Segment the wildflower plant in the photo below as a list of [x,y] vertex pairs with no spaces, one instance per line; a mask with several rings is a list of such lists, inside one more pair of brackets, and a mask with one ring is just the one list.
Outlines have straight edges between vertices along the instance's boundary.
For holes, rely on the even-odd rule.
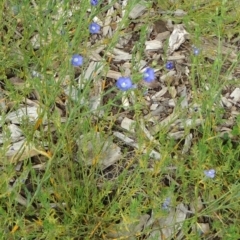
[[[239,187],[240,165],[239,129],[240,124],[238,95],[231,94],[238,87],[239,57],[226,62],[235,50],[222,51],[222,40],[227,39],[228,44],[237,45],[240,23],[237,18],[240,7],[236,7],[239,1],[228,1],[227,5],[215,0],[206,5],[197,4],[195,12],[191,8],[196,1],[182,1],[181,9],[186,10],[187,16],[178,17],[168,13],[169,7],[175,12],[175,7],[167,1],[151,1],[145,4],[144,22],[142,16],[132,19],[129,14],[138,1],[117,1],[83,0],[79,1],[58,1],[57,6],[46,1],[34,1],[34,6],[29,8],[29,1],[21,1],[20,7],[11,6],[18,1],[8,1],[0,6],[4,16],[0,24],[3,36],[0,51],[2,57],[1,86],[1,124],[0,137],[1,181],[1,233],[2,239],[34,239],[63,238],[95,239],[145,238],[150,237],[170,239],[161,228],[157,234],[155,224],[136,231],[131,226],[141,223],[151,209],[154,213],[154,224],[158,222],[174,236],[179,233],[186,239],[197,238],[197,225],[202,229],[203,238],[240,239]],[[189,75],[176,72],[169,78],[165,71],[173,70],[175,62],[161,59],[167,52],[167,39],[162,41],[162,50],[145,51],[145,42],[155,38],[155,30],[148,34],[150,24],[155,24],[156,18],[147,14],[156,13],[160,6],[166,13],[164,17],[174,21],[173,26],[179,22],[187,23],[191,18],[191,24],[186,24],[190,37],[177,51],[186,55],[184,62],[190,71]],[[20,151],[10,158],[9,153],[15,151],[16,137],[11,133],[16,127],[23,132],[19,141]],[[114,87],[110,88],[111,76],[108,71],[128,72],[130,68],[134,75],[123,75],[114,81]],[[126,61],[119,53],[117,61],[111,55],[122,41],[123,45],[122,51],[130,54]],[[142,59],[152,63],[144,72],[135,73]],[[186,98],[189,108],[182,108],[182,87],[186,87]],[[204,42],[207,35],[206,45],[191,46],[190,51],[185,51],[192,42]],[[111,29],[106,35],[102,33],[100,20]],[[32,39],[39,34],[40,45],[35,49]],[[166,77],[157,82],[154,69],[160,69],[159,74]],[[26,109],[14,114],[14,119],[10,121],[10,115],[20,107]],[[202,106],[198,111],[190,111],[196,102]],[[230,137],[226,139],[222,134],[224,124]],[[133,90],[139,79],[142,85],[137,91]],[[23,113],[27,113],[19,124],[15,122]],[[191,214],[183,213],[181,206],[191,210]],[[160,83],[160,88],[149,88],[156,83]],[[95,51],[101,58],[93,59]],[[124,224],[123,234],[118,232]],[[235,80],[229,82],[229,75]],[[216,5],[220,15],[216,15]],[[236,133],[230,132],[232,126]],[[169,102],[173,99],[176,106]],[[24,185],[21,179],[27,179]],[[161,157],[155,156],[158,151]],[[46,8],[51,14],[45,13]]]

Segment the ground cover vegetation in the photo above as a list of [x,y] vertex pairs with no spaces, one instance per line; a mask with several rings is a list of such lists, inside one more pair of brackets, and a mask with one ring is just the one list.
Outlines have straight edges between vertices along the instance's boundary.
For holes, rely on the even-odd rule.
[[240,195],[240,149],[239,145],[240,123],[240,70],[239,59],[240,37],[240,1],[216,0],[154,0],[148,1],[130,0],[64,0],[60,1],[40,0],[3,0],[0,4],[1,13],[0,64],[0,180],[0,239],[7,239],[210,239],[240,239],[240,213],[239,209]]

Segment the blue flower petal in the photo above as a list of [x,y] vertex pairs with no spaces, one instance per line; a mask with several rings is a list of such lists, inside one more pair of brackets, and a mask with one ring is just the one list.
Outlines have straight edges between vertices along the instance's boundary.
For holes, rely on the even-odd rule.
[[166,64],[166,69],[170,70],[174,68],[174,63],[172,61],[168,61]]
[[200,49],[196,47],[193,47],[193,54],[197,56],[198,55],[200,54]]
[[82,56],[78,54],[74,54],[72,57],[71,62],[72,65],[78,67],[76,66],[81,66],[83,63],[83,57]]
[[155,77],[155,74],[153,69],[151,68],[147,68],[144,73],[143,78],[146,82],[150,82],[154,81]]
[[89,30],[91,34],[95,34],[99,33],[101,28],[99,24],[93,22],[93,23],[90,24],[89,29]]
[[92,6],[96,6],[98,4],[98,0],[91,0],[91,4]]
[[214,178],[216,173],[217,172],[213,169],[209,169],[211,170],[204,170],[204,173],[206,177],[210,178]]
[[164,201],[162,205],[162,209],[167,210],[168,210],[171,202],[171,198],[169,197],[167,197]]
[[128,77],[122,77],[118,78],[118,79],[116,83],[116,85],[120,90],[125,91],[129,90],[129,89],[133,88],[132,80]]

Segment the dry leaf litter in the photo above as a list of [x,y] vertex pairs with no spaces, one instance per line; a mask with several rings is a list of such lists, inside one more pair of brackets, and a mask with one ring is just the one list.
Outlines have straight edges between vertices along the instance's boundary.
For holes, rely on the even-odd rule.
[[[190,131],[204,124],[204,118],[201,114],[201,102],[193,102],[193,92],[189,78],[191,71],[191,64],[188,57],[192,54],[191,37],[183,24],[173,24],[170,19],[157,21],[147,29],[148,38],[145,44],[145,58],[141,59],[137,54],[139,71],[143,72],[149,63],[156,61],[157,63],[154,69],[156,77],[155,82],[148,84],[142,81],[137,84],[137,89],[145,88],[144,99],[144,109],[139,123],[137,124],[130,110],[137,101],[136,92],[123,93],[121,101],[122,111],[117,117],[108,117],[109,121],[116,121],[118,128],[109,135],[97,131],[94,144],[91,135],[82,135],[77,143],[78,149],[84,157],[86,166],[98,164],[103,171],[111,166],[115,177],[116,173],[114,169],[119,168],[118,161],[124,157],[122,147],[129,146],[129,153],[134,154],[135,150],[140,154],[148,154],[151,160],[149,170],[153,169],[154,161],[161,161],[161,147],[155,137],[162,129],[167,133],[167,137],[178,141],[183,140],[181,151],[183,155],[190,152],[194,137],[194,133]],[[123,4],[116,3],[107,10],[104,18],[95,17],[94,21],[103,27],[101,33],[96,37],[92,37],[88,43],[89,49],[89,62],[85,70],[81,72],[77,78],[77,84],[70,86],[70,76],[65,76],[65,81],[62,85],[63,95],[58,97],[56,107],[60,117],[57,124],[64,124],[67,120],[66,109],[70,100],[78,104],[87,104],[90,108],[93,119],[100,119],[104,114],[103,106],[107,98],[113,95],[102,95],[106,90],[114,86],[117,79],[122,76],[131,76],[133,67],[132,62],[134,48],[139,39],[137,33],[139,26],[134,20],[141,18],[148,12],[144,1],[139,2],[133,7],[128,16],[131,21],[130,26],[123,26],[121,22],[126,13],[127,0],[121,2]],[[0,136],[1,152],[5,154],[0,157],[2,165],[16,163],[16,170],[19,174],[9,184],[9,193],[13,189],[14,185],[28,178],[28,172],[22,172],[22,161],[36,156],[42,161],[32,165],[34,169],[44,170],[47,160],[52,158],[47,143],[42,142],[42,146],[36,146],[34,142],[30,142],[25,138],[21,126],[28,124],[34,128],[33,134],[35,138],[40,138],[39,126],[43,126],[43,131],[49,131],[48,125],[51,125],[50,131],[54,134],[55,127],[48,122],[46,115],[42,108],[37,90],[32,91],[32,99],[24,99],[18,109],[12,108],[14,103],[8,102],[9,93],[2,83],[1,88],[1,114],[0,119],[1,129]],[[118,238],[133,239],[146,228],[152,229],[145,239],[180,239],[184,237],[181,231],[183,221],[189,216],[201,211],[204,207],[200,196],[198,205],[188,206],[184,203],[180,203],[174,208],[170,206],[167,214],[163,217],[157,217],[153,212],[140,216],[127,225],[123,222],[116,225],[107,235],[108,240]],[[226,85],[225,91],[221,92],[215,103],[224,111],[222,124],[215,129],[219,137],[227,133],[230,137],[235,138],[230,134],[236,118],[239,114],[240,100],[240,88],[236,88]],[[218,54],[216,47],[218,43],[217,39],[207,39],[201,38],[201,54],[210,61],[214,60]],[[237,48],[222,41],[221,49],[227,63],[233,63],[237,61]],[[34,49],[39,49],[43,45],[51,44],[52,38],[50,31],[47,40],[42,43],[38,32],[30,40]],[[111,38],[120,31],[124,33],[119,38],[115,47],[111,50],[104,40],[104,36]],[[60,3],[57,5],[58,13],[53,16],[57,20],[62,13],[70,18],[79,7],[73,6],[72,10],[65,12]],[[138,142],[136,131],[141,131],[151,144],[146,146]],[[208,222],[199,222],[197,229],[204,234],[208,234],[210,226]],[[22,88],[26,85],[22,79],[10,78],[12,84],[17,90]],[[91,94],[86,100],[78,92],[84,88],[91,83]],[[167,61],[174,61],[175,66],[172,70],[166,71],[164,66]],[[26,206],[27,202],[21,194],[17,194],[16,201],[20,204]],[[172,13],[176,16],[182,16],[188,14],[179,9]],[[33,69],[32,77],[44,78],[41,73]],[[229,78],[235,80],[240,71],[232,74]],[[112,61],[107,61],[102,57],[103,55]],[[166,176],[171,181],[175,181],[170,176]],[[35,2],[36,12],[39,6]],[[95,149],[99,142],[103,144]],[[167,52],[163,49],[168,44]],[[171,166],[173,171],[178,166]],[[212,86],[206,86],[207,91]],[[167,13],[161,11],[162,16]],[[56,208],[56,203],[51,205]],[[56,73],[56,82],[58,81]]]

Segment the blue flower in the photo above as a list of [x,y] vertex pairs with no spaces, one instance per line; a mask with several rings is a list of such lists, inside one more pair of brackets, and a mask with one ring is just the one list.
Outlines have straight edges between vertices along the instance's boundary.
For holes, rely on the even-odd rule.
[[78,67],[76,66],[81,66],[83,63],[83,57],[81,55],[75,54],[72,56],[71,63],[72,65]]
[[129,90],[129,89],[133,88],[132,80],[128,77],[122,77],[118,78],[118,79],[116,83],[116,85],[120,90],[125,91]]
[[194,46],[193,47],[193,54],[197,56],[198,54],[199,56],[200,50],[200,49]]
[[150,82],[154,81],[155,75],[154,70],[151,68],[147,68],[144,73],[143,78],[146,82]]
[[166,64],[166,68],[169,70],[173,69],[174,67],[174,63],[172,61],[168,61]]
[[98,0],[91,0],[91,4],[92,6],[96,6],[98,4]]
[[101,28],[99,24],[93,22],[93,23],[90,24],[89,29],[90,33],[95,34],[100,32],[100,28]]
[[215,176],[216,171],[213,169],[209,169],[211,170],[204,170],[204,173],[206,177],[210,178],[214,178]]
[[164,201],[162,205],[162,209],[167,210],[169,209],[169,206],[171,202],[171,198],[169,197],[167,197]]

